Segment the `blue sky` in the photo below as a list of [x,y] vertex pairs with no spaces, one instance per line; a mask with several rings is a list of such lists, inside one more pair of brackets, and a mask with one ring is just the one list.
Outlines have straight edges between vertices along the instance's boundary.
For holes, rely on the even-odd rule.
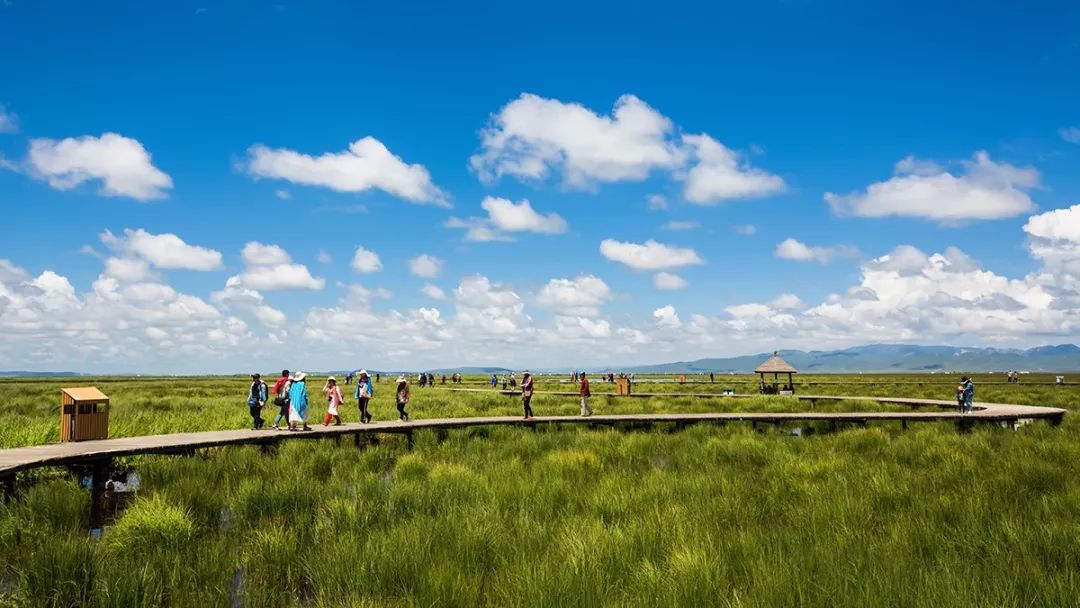
[[[494,364],[543,367],[620,364],[884,341],[1019,346],[1075,340],[1080,267],[1080,147],[1080,10],[1065,2],[979,4],[814,2],[736,3],[472,3],[396,3],[367,7],[346,3],[85,3],[8,1],[0,5],[0,202],[6,213],[0,272],[0,367],[102,371],[238,371],[255,365],[321,368]],[[417,277],[409,262],[422,254],[440,262]],[[353,265],[358,246],[377,255],[379,264]]]

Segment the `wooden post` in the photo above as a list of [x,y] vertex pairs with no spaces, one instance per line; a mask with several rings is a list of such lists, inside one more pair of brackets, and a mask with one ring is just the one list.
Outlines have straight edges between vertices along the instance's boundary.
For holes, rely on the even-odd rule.
[[414,446],[414,440],[413,431],[414,430],[410,429],[405,431],[406,440],[407,444],[407,449],[412,450]]
[[0,478],[0,484],[2,484],[3,497],[5,502],[12,500],[15,494],[15,485],[16,477],[14,473]]
[[908,428],[908,421],[907,419],[903,419],[901,420],[902,424],[902,430],[906,431]]
[[91,488],[90,519],[89,523],[91,536],[95,538],[99,537],[104,523],[104,504],[105,488],[112,466],[112,458],[97,459],[91,463]]
[[357,432],[353,434],[354,444],[357,448],[363,447],[362,438],[362,433]]

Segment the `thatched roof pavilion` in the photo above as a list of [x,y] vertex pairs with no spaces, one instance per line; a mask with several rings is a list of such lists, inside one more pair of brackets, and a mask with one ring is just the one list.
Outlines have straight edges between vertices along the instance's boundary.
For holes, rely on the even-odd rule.
[[[774,351],[773,356],[758,366],[754,373],[760,374],[760,393],[777,394],[782,391],[787,392],[794,393],[793,375],[799,372],[779,356],[777,351]],[[787,374],[788,378],[788,382],[786,386],[782,388],[779,385],[779,374]],[[773,380],[771,385],[766,383],[765,374],[773,374]]]

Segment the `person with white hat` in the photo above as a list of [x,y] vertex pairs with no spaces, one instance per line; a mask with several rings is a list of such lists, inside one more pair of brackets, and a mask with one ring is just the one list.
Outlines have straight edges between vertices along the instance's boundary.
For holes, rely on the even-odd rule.
[[329,376],[323,391],[327,398],[328,406],[327,412],[323,421],[323,426],[328,426],[331,420],[335,420],[335,426],[342,425],[339,411],[339,407],[343,401],[342,395],[334,376]]
[[405,409],[410,397],[409,392],[408,381],[404,375],[400,375],[397,381],[396,396],[396,404],[400,417],[401,421],[409,421],[409,416]]
[[368,410],[368,405],[370,400],[373,396],[373,388],[371,380],[366,369],[362,369],[359,373],[356,390],[354,396],[357,400],[360,413],[360,423],[367,423],[371,421],[372,417]]
[[306,416],[308,404],[308,398],[306,388],[306,374],[301,371],[297,371],[294,375],[289,386],[289,427],[290,431],[295,431],[300,430],[296,427],[301,424],[302,430],[311,430],[306,421]]

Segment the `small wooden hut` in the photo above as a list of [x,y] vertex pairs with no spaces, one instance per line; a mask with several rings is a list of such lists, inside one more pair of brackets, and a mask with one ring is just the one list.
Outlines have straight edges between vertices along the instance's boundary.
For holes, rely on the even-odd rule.
[[[763,394],[794,394],[795,390],[792,376],[797,373],[797,370],[780,357],[775,350],[773,356],[761,364],[755,371],[760,377],[759,391]],[[782,374],[787,374],[787,385],[781,385],[779,379]],[[772,375],[771,383],[766,380],[767,373]]]
[[109,397],[95,387],[79,387],[77,388],[62,388],[61,421],[60,438],[62,442],[91,440],[108,438]]

